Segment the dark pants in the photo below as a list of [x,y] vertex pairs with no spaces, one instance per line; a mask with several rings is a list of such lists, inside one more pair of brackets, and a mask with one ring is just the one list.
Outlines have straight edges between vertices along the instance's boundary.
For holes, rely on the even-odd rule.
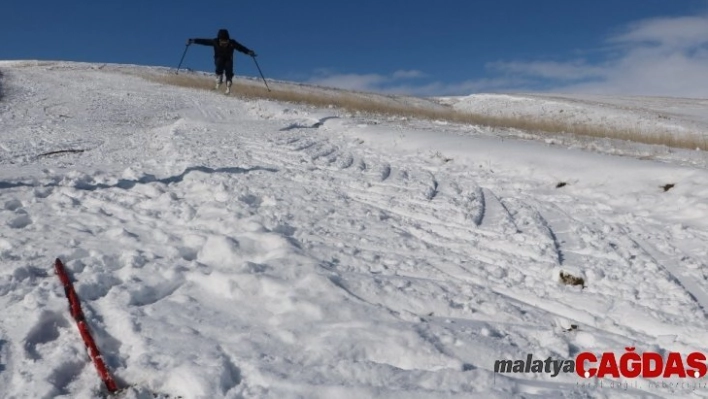
[[217,58],[215,61],[215,72],[217,76],[220,76],[225,73],[226,81],[231,81],[234,75],[233,68],[233,59],[221,59]]

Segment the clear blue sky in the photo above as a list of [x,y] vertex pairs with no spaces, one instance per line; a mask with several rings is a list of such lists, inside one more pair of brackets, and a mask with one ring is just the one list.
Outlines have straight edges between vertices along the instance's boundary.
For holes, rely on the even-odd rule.
[[[680,46],[679,53],[693,52],[692,60],[700,73],[706,65],[706,40],[700,41],[700,20],[683,20],[679,18],[706,18],[708,0],[443,0],[436,2],[418,0],[296,1],[269,0],[237,1],[212,0],[205,2],[179,0],[69,1],[42,0],[32,1],[9,0],[2,5],[0,59],[39,59],[138,64],[176,67],[189,37],[214,37],[219,28],[228,28],[232,37],[257,52],[259,63],[266,77],[301,82],[310,82],[366,90],[400,92],[423,95],[468,94],[481,91],[540,90],[563,88],[593,89],[612,88],[616,72],[627,60],[638,62],[634,56],[652,32],[662,37],[667,30],[691,42]],[[197,70],[212,71],[211,49],[191,45],[182,66]],[[237,52],[236,75],[259,76],[253,60]],[[691,22],[694,32],[686,39],[680,32],[687,23]],[[635,71],[627,70],[625,76],[633,76]]]

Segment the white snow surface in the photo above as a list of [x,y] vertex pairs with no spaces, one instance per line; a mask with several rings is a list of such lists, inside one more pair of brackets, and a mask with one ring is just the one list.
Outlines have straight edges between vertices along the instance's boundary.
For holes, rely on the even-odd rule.
[[517,95],[503,94],[475,94],[463,97],[445,97],[437,99],[442,103],[450,105],[457,110],[499,117],[512,117],[542,120],[562,121],[571,125],[591,125],[599,128],[618,129],[634,132],[639,135],[691,135],[699,137],[701,142],[708,142],[708,99],[694,99],[651,97],[630,97],[587,95],[551,94],[531,94],[526,93]]
[[[65,261],[94,337],[125,398],[179,397],[188,398],[589,398],[706,397],[708,388],[657,387],[644,380],[626,380],[624,389],[582,380],[573,374],[494,374],[495,359],[570,358],[582,351],[623,353],[628,345],[643,351],[708,352],[708,177],[705,153],[603,141],[556,144],[546,139],[497,129],[361,115],[163,85],[126,73],[150,69],[146,67],[57,62],[2,62],[0,113],[0,398],[95,398],[106,394],[83,345],[52,263],[57,258]],[[687,118],[671,120],[688,130],[708,124],[705,102],[695,101],[690,109],[670,99],[561,99],[540,95],[523,97],[523,112],[540,115],[553,102],[566,101],[584,115],[611,123],[618,116],[651,125],[666,121],[626,110],[626,106],[675,108]],[[491,110],[512,97],[488,95],[475,109]],[[560,271],[585,278],[585,288],[560,284]],[[446,100],[470,110],[468,97]]]

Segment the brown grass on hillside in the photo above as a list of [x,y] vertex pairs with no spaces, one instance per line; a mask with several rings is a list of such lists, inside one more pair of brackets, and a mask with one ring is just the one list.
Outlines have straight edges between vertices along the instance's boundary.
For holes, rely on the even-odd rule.
[[[708,150],[708,138],[704,135],[675,135],[670,132],[650,132],[637,129],[619,129],[583,123],[570,122],[557,119],[546,118],[500,117],[462,112],[446,107],[431,108],[427,107],[417,107],[392,101],[384,101],[385,96],[373,96],[341,90],[333,90],[329,92],[322,90],[296,90],[271,86],[269,92],[264,85],[244,83],[235,80],[231,91],[242,98],[263,99],[303,104],[319,107],[334,107],[351,112],[358,112],[409,118],[445,121],[454,123],[485,126],[494,128],[515,129],[529,132],[559,134],[572,134],[591,137],[615,139],[654,145],[663,145],[676,148]],[[213,78],[201,75],[161,75],[141,74],[142,77],[160,83],[196,89],[213,90]]]
[[566,285],[575,286],[580,286],[585,289],[585,280],[581,277],[574,276],[568,273],[561,271],[559,275],[560,279],[561,282]]

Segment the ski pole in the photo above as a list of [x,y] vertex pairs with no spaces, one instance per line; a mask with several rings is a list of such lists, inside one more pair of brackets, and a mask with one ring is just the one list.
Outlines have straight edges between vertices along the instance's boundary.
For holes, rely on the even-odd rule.
[[270,92],[270,90],[265,79],[261,70],[255,57],[256,56],[252,56],[253,59],[256,65],[263,80],[265,85],[269,92]]
[[178,74],[180,68],[184,59],[186,54],[189,47],[189,44],[187,44],[180,60],[179,64],[177,68],[176,74]]

